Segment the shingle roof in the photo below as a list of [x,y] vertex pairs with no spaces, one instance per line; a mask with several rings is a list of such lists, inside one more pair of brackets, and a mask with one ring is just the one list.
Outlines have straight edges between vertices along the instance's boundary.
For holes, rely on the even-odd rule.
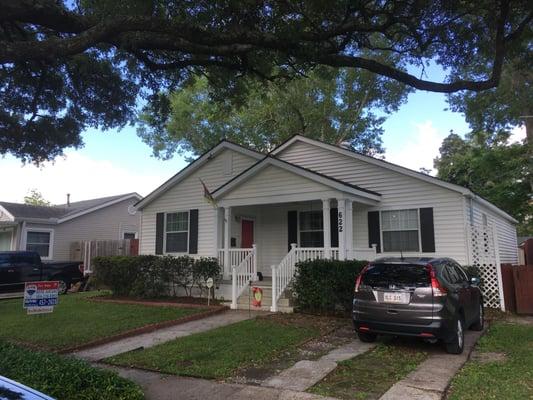
[[75,202],[71,202],[69,207],[65,204],[54,206],[40,206],[6,202],[0,202],[0,206],[4,207],[15,219],[55,219],[64,218],[102,205],[117,199],[125,197],[129,195],[136,195],[136,193],[128,193],[119,195],[81,201]]

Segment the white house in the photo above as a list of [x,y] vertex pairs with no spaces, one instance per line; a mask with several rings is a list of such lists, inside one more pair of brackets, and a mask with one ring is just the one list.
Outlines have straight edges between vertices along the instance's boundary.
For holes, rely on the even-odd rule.
[[[487,305],[499,306],[502,295],[498,271],[500,262],[517,263],[516,220],[500,209],[467,189],[409,169],[339,147],[296,135],[268,154],[262,154],[224,140],[182,170],[138,203],[136,207],[141,211],[140,254],[160,254],[206,256],[218,257],[224,267],[224,278],[232,283],[232,291],[220,286],[225,296],[231,293],[233,307],[238,306],[238,298],[258,271],[272,279],[273,311],[293,276],[295,261],[310,258],[327,258],[372,260],[381,256],[444,256],[453,258],[462,264],[481,266],[486,283],[485,292]],[[204,195],[203,181],[214,201]]]
[[142,198],[138,193],[129,193],[120,195],[74,202],[56,206],[41,206],[4,202],[0,202],[0,251],[13,250],[28,250],[37,251],[43,260],[64,261],[70,260],[71,254],[71,243],[78,241],[131,239],[138,237],[140,218],[133,205]]

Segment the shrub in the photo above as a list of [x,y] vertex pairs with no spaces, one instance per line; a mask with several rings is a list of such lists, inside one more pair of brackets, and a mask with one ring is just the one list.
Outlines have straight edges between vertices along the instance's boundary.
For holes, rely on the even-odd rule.
[[[216,258],[205,258],[195,259],[188,256],[173,257],[169,256],[162,256],[143,255],[139,256],[116,256],[98,257],[93,260],[94,270],[93,278],[96,284],[104,286],[112,290],[115,295],[148,298],[158,297],[169,294],[177,295],[177,287],[183,287],[187,295],[191,295],[192,288],[196,285],[202,294],[205,288],[205,281],[210,277],[214,279],[219,277],[221,269]],[[171,289],[168,294],[169,284]]]
[[352,304],[354,285],[356,276],[368,262],[352,260],[348,261],[326,260],[311,260],[296,264],[297,272],[293,285],[293,291],[296,298],[296,307],[301,310],[308,312],[329,313],[339,311],[347,312],[351,310]]
[[112,372],[95,368],[83,361],[72,358],[62,357],[58,355],[22,348],[8,343],[0,342],[0,375],[10,378],[60,400],[97,400],[101,399],[112,400],[141,400],[145,398],[139,386],[123,378]]

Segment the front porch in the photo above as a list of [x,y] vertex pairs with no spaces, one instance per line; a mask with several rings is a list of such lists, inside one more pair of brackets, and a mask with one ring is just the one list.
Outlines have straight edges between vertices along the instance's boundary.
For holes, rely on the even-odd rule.
[[355,259],[372,260],[376,258],[376,248],[363,245],[368,242],[367,232],[368,228],[366,217],[369,205],[345,198],[269,204],[262,204],[220,207],[217,211],[217,223],[215,227],[217,234],[217,255],[220,263],[223,267],[223,277],[226,282],[231,282],[231,308],[248,308],[247,290],[250,281],[257,282],[259,273],[265,280],[255,283],[263,288],[263,308],[275,312],[279,310],[290,311],[290,305],[284,292],[295,274],[295,266],[298,262],[313,259],[334,259],[338,260]]

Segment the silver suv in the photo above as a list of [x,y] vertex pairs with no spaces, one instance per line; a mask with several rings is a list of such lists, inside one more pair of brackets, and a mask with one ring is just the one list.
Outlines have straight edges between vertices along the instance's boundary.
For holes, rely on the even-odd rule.
[[462,353],[464,346],[464,330],[468,328],[475,330],[483,330],[483,299],[479,284],[479,278],[469,277],[457,262],[449,258],[382,258],[368,264],[356,278],[353,306],[353,323],[359,339],[365,342],[375,341],[378,334],[413,336],[433,342],[440,340],[444,342],[447,352],[454,354]]

